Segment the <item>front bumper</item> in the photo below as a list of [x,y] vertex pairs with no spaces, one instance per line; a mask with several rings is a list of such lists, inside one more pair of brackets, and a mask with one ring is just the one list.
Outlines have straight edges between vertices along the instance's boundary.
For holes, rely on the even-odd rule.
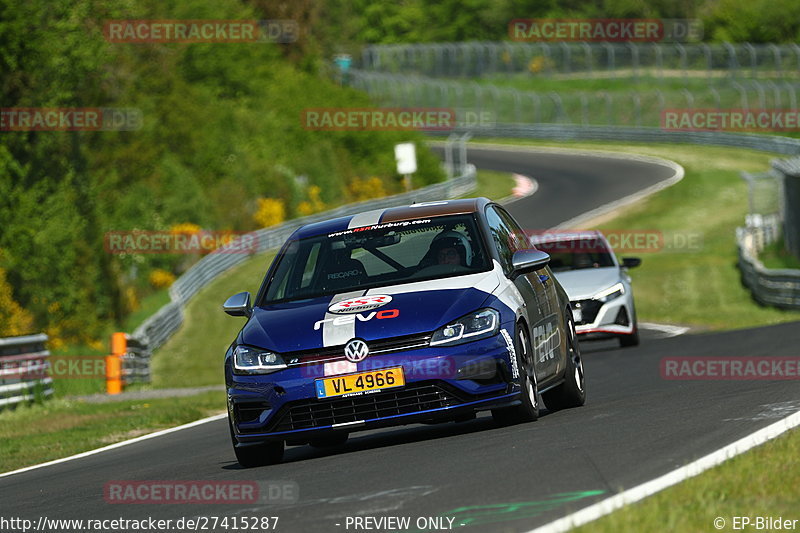
[[596,339],[613,337],[623,335],[630,335],[635,333],[635,322],[632,318],[632,301],[626,294],[603,304],[592,300],[582,300],[570,301],[573,309],[579,304],[585,312],[581,321],[576,320],[576,333],[583,339]]
[[315,379],[336,375],[333,369],[321,363],[298,365],[271,374],[242,376],[231,374],[230,360],[226,357],[226,378],[229,413],[237,442],[242,445],[270,440],[306,441],[332,431],[353,431],[446,419],[454,419],[469,413],[518,403],[519,386],[511,376],[511,361],[507,346],[501,335],[451,347],[437,346],[371,356],[349,369],[346,373],[360,372],[402,366],[406,385],[352,396],[316,399]]

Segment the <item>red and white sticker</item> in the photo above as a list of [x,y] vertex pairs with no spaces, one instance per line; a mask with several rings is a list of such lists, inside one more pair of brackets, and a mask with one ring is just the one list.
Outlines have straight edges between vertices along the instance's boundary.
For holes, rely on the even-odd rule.
[[372,295],[370,296],[364,296],[343,300],[334,304],[330,305],[328,311],[335,314],[350,314],[363,312],[381,307],[392,301],[392,297],[388,295]]

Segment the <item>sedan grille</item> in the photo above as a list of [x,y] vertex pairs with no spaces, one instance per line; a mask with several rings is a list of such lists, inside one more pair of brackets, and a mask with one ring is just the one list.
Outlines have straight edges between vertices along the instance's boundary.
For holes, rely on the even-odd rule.
[[581,310],[582,314],[582,319],[576,322],[576,325],[585,325],[593,323],[595,320],[599,311],[603,304],[596,300],[588,299],[586,300],[572,301],[571,304],[572,308]]
[[312,428],[406,414],[410,414],[432,409],[454,406],[463,402],[453,394],[436,384],[414,384],[401,389],[384,391],[377,393],[345,398],[337,398],[329,400],[306,400],[292,403],[284,407],[270,431],[278,432]]

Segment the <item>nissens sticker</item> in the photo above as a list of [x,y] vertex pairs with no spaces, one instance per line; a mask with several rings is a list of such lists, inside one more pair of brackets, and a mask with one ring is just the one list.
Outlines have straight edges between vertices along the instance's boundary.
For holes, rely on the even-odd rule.
[[329,306],[328,311],[335,314],[349,314],[372,310],[385,305],[392,301],[392,297],[388,295],[371,295],[343,300]]

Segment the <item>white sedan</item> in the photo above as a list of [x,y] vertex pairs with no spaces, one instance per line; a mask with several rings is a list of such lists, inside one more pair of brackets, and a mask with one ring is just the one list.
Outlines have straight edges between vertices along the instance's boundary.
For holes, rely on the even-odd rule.
[[537,248],[548,253],[551,257],[550,266],[556,277],[567,293],[570,300],[577,333],[581,339],[618,338],[622,347],[639,345],[638,328],[630,277],[626,271],[641,264],[641,259],[632,257],[623,258],[620,265],[607,240],[600,231],[565,232],[555,232],[532,236],[531,241]]

